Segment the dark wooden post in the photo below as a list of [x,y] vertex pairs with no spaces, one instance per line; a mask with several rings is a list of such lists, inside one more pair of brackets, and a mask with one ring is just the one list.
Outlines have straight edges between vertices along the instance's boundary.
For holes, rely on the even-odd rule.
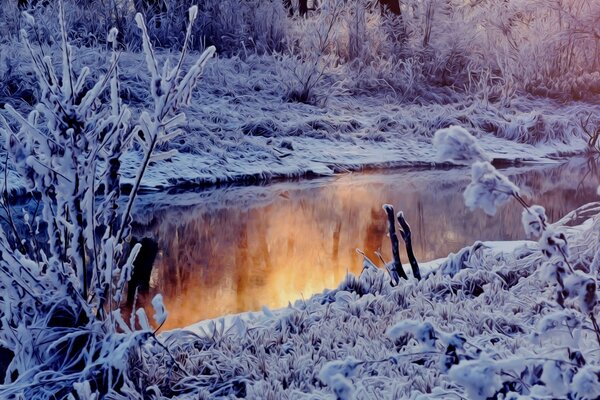
[[403,269],[400,258],[399,249],[399,243],[398,238],[396,234],[395,222],[395,218],[393,206],[387,204],[382,207],[386,213],[388,221],[388,231],[392,247],[393,260],[393,264],[391,269],[392,279],[396,281],[395,284],[399,284],[399,278],[394,275],[396,274],[407,281],[408,277]]
[[418,264],[413,251],[411,237],[411,232],[409,224],[407,223],[405,219],[402,211],[400,211],[397,216],[398,221],[401,227],[400,233],[405,243],[409,260],[413,274],[413,275],[417,280],[421,280],[421,276]]
[[158,251],[158,243],[152,239],[148,238],[143,238],[140,242],[134,237],[131,242],[132,248],[136,243],[141,243],[141,248],[133,264],[133,269],[131,278],[128,284],[127,298],[126,305],[131,308],[135,300],[136,293],[143,294],[148,292],[150,285],[150,280],[151,274]]

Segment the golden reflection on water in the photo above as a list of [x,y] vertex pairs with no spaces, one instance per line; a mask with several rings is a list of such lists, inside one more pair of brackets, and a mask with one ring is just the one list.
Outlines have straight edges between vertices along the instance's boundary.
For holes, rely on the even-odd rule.
[[[169,314],[165,329],[186,326],[201,320],[234,313],[260,309],[264,305],[277,308],[338,285],[347,273],[360,273],[362,259],[354,251],[361,248],[374,260],[377,249],[388,259],[391,255],[382,204],[389,203],[404,211],[412,228],[416,256],[420,262],[442,257],[478,240],[524,239],[520,218],[521,211],[516,203],[501,209],[495,217],[465,209],[461,192],[468,183],[468,169],[446,171],[438,170],[356,174],[301,182],[286,182],[260,187],[238,187],[208,190],[197,194],[197,205],[169,206],[168,195],[163,206],[144,206],[145,224],[136,227],[136,234],[156,238],[161,249],[152,274],[151,293],[163,293]],[[536,194],[535,202],[546,206],[549,218],[555,220],[577,206],[595,200],[596,177],[587,176],[580,184],[583,165],[526,170],[512,170],[514,180],[522,187]],[[402,261],[407,268],[406,252],[401,248]],[[186,194],[188,203],[194,194]]]

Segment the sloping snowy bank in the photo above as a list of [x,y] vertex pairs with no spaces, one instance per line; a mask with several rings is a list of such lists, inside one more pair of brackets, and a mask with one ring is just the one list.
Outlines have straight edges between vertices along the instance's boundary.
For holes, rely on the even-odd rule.
[[[188,121],[185,134],[166,146],[175,152],[171,159],[151,165],[142,183],[144,189],[197,186],[220,182],[269,180],[274,178],[311,175],[328,175],[341,171],[371,168],[431,165],[436,161],[430,140],[436,130],[453,125],[462,125],[478,137],[483,148],[499,162],[547,162],[557,156],[582,152],[588,147],[582,122],[591,115],[600,115],[600,105],[582,102],[563,103],[548,99],[515,96],[502,102],[491,102],[475,96],[436,87],[422,88],[424,95],[411,101],[384,91],[362,92],[352,95],[350,90],[331,90],[320,106],[291,102],[285,99],[287,76],[276,58],[267,56],[251,56],[244,60],[236,58],[214,60],[207,66],[200,89],[194,94],[191,106],[186,111]],[[123,98],[135,110],[146,108],[153,102],[147,90],[149,77],[139,65],[144,62],[139,54],[123,53],[120,59]],[[13,79],[24,79],[32,72],[25,51],[17,46],[6,51],[8,63],[17,72]],[[101,72],[106,68],[108,55],[97,49],[77,49],[77,62]],[[123,184],[132,183],[141,155],[133,149],[123,160]],[[349,72],[340,67],[328,76],[325,86],[341,81]],[[22,182],[11,172],[7,185],[12,192],[25,192]],[[21,99],[8,99],[8,103],[25,112],[31,108]],[[22,81],[21,85],[35,89],[35,83]]]
[[[230,152],[224,157],[208,154],[203,156],[189,153],[178,153],[170,161],[162,161],[149,169],[144,182],[145,189],[162,189],[174,187],[190,187],[218,183],[240,181],[261,181],[279,178],[303,176],[327,176],[338,172],[353,171],[371,168],[393,168],[400,167],[433,166],[437,164],[429,138],[397,135],[384,142],[365,140],[350,142],[304,137],[299,137],[291,139],[295,151],[286,153],[286,157],[275,156],[265,157],[261,152],[255,153],[238,150]],[[517,144],[508,140],[485,135],[480,140],[483,146],[499,163],[552,163],[556,155],[568,149],[569,152],[582,152],[585,148],[585,142],[574,140],[570,146]],[[133,169],[140,161],[137,153],[129,153],[125,165]],[[269,139],[263,138],[252,138],[257,145],[267,147]],[[126,176],[125,181],[132,181],[131,176]]]

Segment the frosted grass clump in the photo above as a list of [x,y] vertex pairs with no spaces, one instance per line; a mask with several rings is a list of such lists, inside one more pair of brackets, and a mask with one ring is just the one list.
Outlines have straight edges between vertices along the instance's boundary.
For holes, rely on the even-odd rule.
[[475,162],[472,166],[471,172],[472,176],[472,180],[463,194],[466,206],[472,209],[481,208],[489,215],[495,215],[497,208],[505,203],[513,197],[519,195],[519,189],[507,177],[500,173],[488,162]]
[[492,360],[482,356],[480,359],[467,361],[463,361],[458,365],[451,368],[449,374],[450,378],[456,383],[464,387],[467,398],[474,400],[484,400],[494,396],[501,388],[503,384],[497,373],[497,368]]
[[335,394],[338,400],[350,400],[354,398],[354,388],[351,381],[339,374],[335,374],[337,375],[332,376],[328,384],[331,388]]
[[321,370],[319,374],[319,378],[322,382],[327,383],[331,380],[332,377],[336,375],[340,375],[344,377],[351,377],[356,373],[356,369],[360,363],[359,361],[352,357],[349,357],[344,360],[338,360],[326,363]]
[[579,308],[583,313],[588,314],[592,313],[598,302],[597,289],[596,281],[593,278],[581,271],[576,271],[564,280],[564,289],[567,298],[576,298],[579,304]]
[[[0,299],[0,346],[13,355],[4,359],[6,377],[0,386],[0,398],[30,398],[41,399],[64,398],[77,394],[79,398],[132,397],[127,386],[138,384],[129,380],[131,356],[150,340],[158,341],[143,309],[132,310],[129,324],[125,323],[119,309],[140,245],[131,246],[132,208],[151,161],[171,155],[160,151],[161,146],[178,136],[187,122],[182,108],[188,104],[206,63],[214,55],[215,47],[209,47],[188,70],[184,65],[191,33],[191,23],[186,32],[186,41],[176,66],[159,65],[142,17],[135,18],[141,31],[147,66],[152,78],[153,107],[133,114],[120,96],[120,75],[116,42],[118,31],[111,28],[107,40],[113,44],[110,62],[104,75],[92,80],[90,68],[84,67],[76,72],[74,55],[68,38],[63,1],[58,1],[58,10],[60,25],[62,63],[59,68],[21,32],[25,47],[29,53],[41,95],[33,110],[25,117],[8,104],[0,115],[0,137],[6,144],[7,159],[26,183],[28,190],[39,195],[40,212],[24,222],[30,226],[30,233],[23,239],[15,223],[0,226],[0,285],[2,292]],[[136,140],[142,160],[135,170],[135,182],[128,194],[121,196],[122,162]],[[155,318],[160,325],[168,316],[159,297],[154,299]],[[120,197],[125,197],[126,207],[119,205]],[[38,242],[39,236],[44,236],[45,243]],[[9,217],[12,210],[4,208]]]
[[354,392],[354,387],[351,380],[348,378],[356,374],[356,369],[362,363],[352,357],[348,357],[347,359],[339,361],[332,361],[325,364],[319,373],[319,379],[328,386],[329,386],[336,395],[338,400],[349,400],[353,398]]
[[545,212],[545,208],[541,206],[537,205],[533,205],[523,210],[521,219],[525,232],[528,237],[540,237],[543,233],[546,228],[547,222],[547,218]]
[[544,364],[542,374],[540,378],[545,382],[550,392],[555,395],[564,396],[568,393],[568,389],[565,381],[566,379],[564,372],[565,372],[561,367],[561,363],[554,361],[549,361]]
[[433,145],[437,151],[437,160],[444,162],[448,161],[460,164],[470,164],[475,161],[482,161],[487,162],[491,161],[491,157],[484,151],[478,143],[476,138],[465,129],[459,126],[450,126],[449,128],[441,129],[435,132],[433,140]]
[[537,322],[535,329],[540,336],[548,337],[551,331],[564,327],[568,328],[570,331],[581,326],[581,322],[574,311],[569,309],[561,309],[561,310],[552,312],[546,315]]
[[388,336],[393,339],[398,339],[411,334],[419,343],[423,344],[426,349],[434,349],[437,340],[436,331],[432,324],[429,322],[421,322],[413,320],[404,320],[391,327],[387,333]]
[[600,397],[600,368],[590,365],[588,365],[577,372],[573,379],[573,390],[579,399],[595,399]]

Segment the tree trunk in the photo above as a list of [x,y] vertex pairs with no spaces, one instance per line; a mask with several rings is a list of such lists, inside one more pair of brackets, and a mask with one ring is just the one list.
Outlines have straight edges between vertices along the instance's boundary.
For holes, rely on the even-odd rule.
[[379,0],[382,9],[387,10],[387,11],[399,16],[401,15],[400,3],[399,0]]
[[292,0],[283,0],[283,4],[285,9],[287,10],[289,18],[290,17],[292,17],[294,13],[293,4],[292,5]]
[[299,14],[301,17],[305,17],[308,11],[308,0],[299,0]]

